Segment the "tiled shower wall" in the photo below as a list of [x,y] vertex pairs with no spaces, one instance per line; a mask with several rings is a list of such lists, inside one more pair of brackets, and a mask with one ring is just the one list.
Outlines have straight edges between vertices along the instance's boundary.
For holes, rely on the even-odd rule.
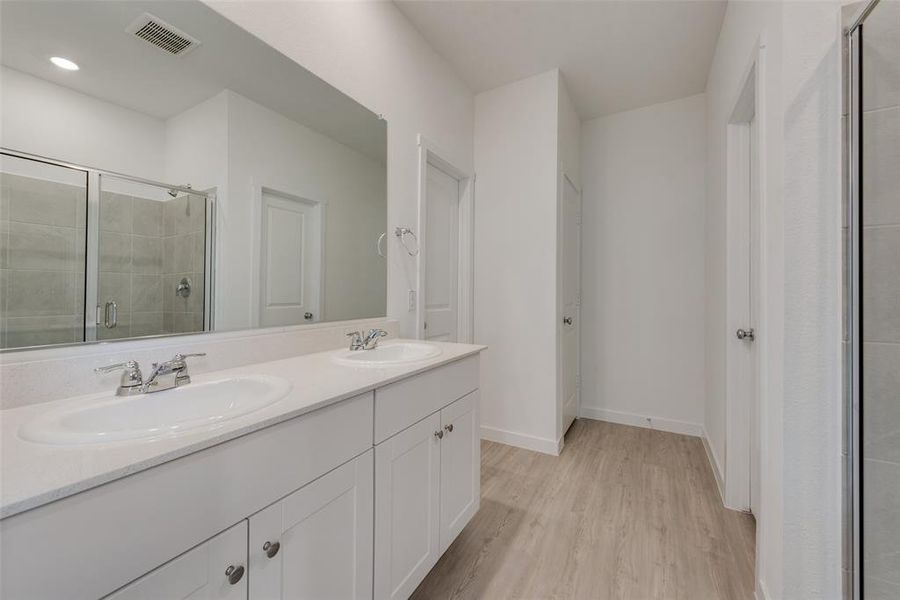
[[862,225],[863,229],[862,276],[862,359],[863,493],[863,583],[866,599],[900,598],[900,2],[883,2],[874,9],[863,24]]
[[21,347],[46,344],[72,343],[83,339],[86,193],[84,187],[0,172],[0,347]]
[[[100,281],[98,302],[103,307],[107,301],[114,300],[118,307],[118,325],[113,328],[98,327],[98,338],[107,339],[199,331],[203,330],[205,234],[205,200],[198,196],[181,196],[166,202],[108,192],[101,193],[100,221]],[[175,292],[182,278],[189,278],[191,285],[190,295],[185,299]]]

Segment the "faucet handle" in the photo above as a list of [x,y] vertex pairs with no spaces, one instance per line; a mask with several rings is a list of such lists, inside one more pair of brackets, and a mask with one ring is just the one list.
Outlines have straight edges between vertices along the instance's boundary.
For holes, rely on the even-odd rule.
[[198,357],[204,357],[208,354],[204,352],[200,352],[198,353],[190,353],[184,354],[180,353],[176,353],[172,360],[174,362],[183,362],[185,358]]
[[98,367],[93,370],[97,373],[110,373],[118,370],[122,370],[119,389],[117,390],[117,394],[122,395],[124,390],[129,390],[142,387],[143,382],[143,378],[138,361],[130,360],[124,362],[106,366]]

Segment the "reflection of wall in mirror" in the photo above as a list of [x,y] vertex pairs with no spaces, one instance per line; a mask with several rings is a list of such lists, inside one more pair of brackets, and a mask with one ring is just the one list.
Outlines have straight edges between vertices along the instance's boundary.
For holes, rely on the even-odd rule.
[[216,279],[216,329],[223,330],[247,328],[255,322],[250,310],[253,248],[252,204],[261,186],[326,203],[324,314],[315,320],[338,320],[386,314],[386,262],[375,254],[374,243],[386,224],[386,186],[384,158],[368,156],[228,90],[164,121],[98,99],[2,66],[3,85],[0,94],[4,106],[1,143],[5,147],[178,185],[189,183],[197,189],[215,188],[220,209]]

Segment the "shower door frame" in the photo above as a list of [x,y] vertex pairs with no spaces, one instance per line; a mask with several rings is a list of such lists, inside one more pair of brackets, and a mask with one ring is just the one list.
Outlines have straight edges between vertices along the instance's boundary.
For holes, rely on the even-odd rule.
[[[128,337],[117,340],[102,340],[105,342],[164,337],[212,332],[214,328],[215,289],[214,284],[215,276],[214,271],[216,247],[216,188],[205,191],[93,167],[4,147],[0,147],[0,153],[18,158],[82,171],[87,174],[87,198],[85,268],[84,341],[68,344],[51,344],[40,348],[63,347],[88,343],[98,343],[97,332],[99,309],[98,303],[99,285],[99,230],[101,179],[103,175],[132,182],[203,197],[206,199],[205,265],[204,282],[204,331],[184,333],[169,333],[151,336]],[[0,353],[34,349],[34,347],[1,349]]]

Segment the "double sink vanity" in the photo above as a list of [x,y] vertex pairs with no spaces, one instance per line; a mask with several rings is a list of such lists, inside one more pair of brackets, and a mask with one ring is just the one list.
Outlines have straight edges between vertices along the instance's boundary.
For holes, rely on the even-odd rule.
[[167,598],[251,599],[272,598],[407,598],[480,507],[479,358],[482,346],[396,340],[373,349],[326,351],[189,376],[187,363],[205,359],[175,356],[171,388],[156,392],[127,388],[137,365],[123,364],[119,396],[111,374],[109,392],[2,410],[2,496],[0,596],[8,600],[50,598]]

